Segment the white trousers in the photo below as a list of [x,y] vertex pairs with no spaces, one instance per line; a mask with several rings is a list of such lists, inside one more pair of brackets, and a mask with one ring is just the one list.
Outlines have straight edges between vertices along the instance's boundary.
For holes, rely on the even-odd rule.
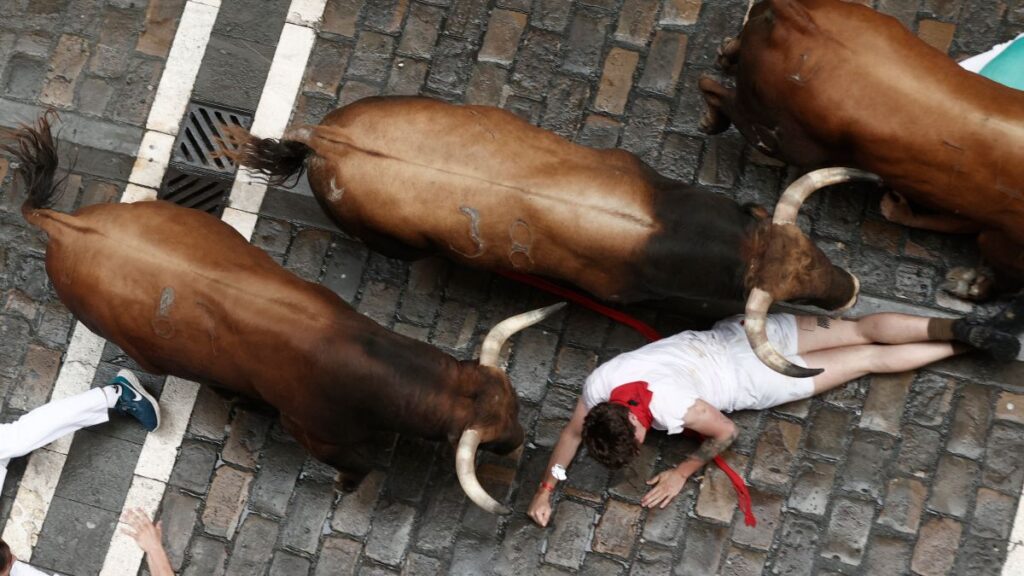
[[13,423],[0,425],[0,490],[2,488],[8,462],[12,459],[26,454],[80,429],[107,422],[109,418],[108,400],[103,388],[94,388],[86,392],[60,400],[50,402],[31,411]]

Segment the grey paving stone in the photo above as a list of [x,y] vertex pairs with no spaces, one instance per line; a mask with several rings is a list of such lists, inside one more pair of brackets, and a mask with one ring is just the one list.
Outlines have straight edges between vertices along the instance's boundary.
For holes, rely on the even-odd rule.
[[537,402],[543,397],[547,379],[554,362],[555,349],[558,341],[556,334],[534,328],[528,328],[516,336],[512,342],[514,358],[509,374],[518,396],[524,400]]
[[329,536],[324,541],[318,559],[314,576],[350,576],[354,574],[362,547],[362,543],[344,538]]
[[884,506],[878,518],[878,523],[907,534],[916,534],[921,517],[927,492],[927,486],[917,480],[906,478],[894,478],[888,484]]
[[972,496],[970,487],[979,470],[979,466],[972,461],[952,455],[945,454],[940,458],[931,496],[928,501],[928,508],[940,512],[962,518],[967,514]]
[[391,34],[394,34],[400,30],[408,8],[408,3],[401,0],[377,0],[366,3],[363,26]]
[[961,523],[949,518],[931,517],[922,525],[912,558],[911,566],[914,572],[925,575],[947,574],[955,562],[962,531]]
[[998,422],[992,428],[988,438],[982,482],[987,486],[1015,494],[1020,492],[1022,483],[1024,479],[1024,467],[1020,466],[1018,458],[1024,448],[1024,430]]
[[89,430],[81,430],[76,435],[55,492],[56,496],[101,509],[117,514],[121,511],[125,496],[131,483],[135,466],[141,447],[135,444],[119,439],[97,434]]
[[204,60],[197,77],[194,89],[194,97],[210,102],[243,110],[255,110],[269,70],[269,66],[274,54],[273,46],[215,33],[210,38]]
[[991,413],[992,398],[991,389],[985,386],[973,385],[964,386],[954,417],[953,424],[947,443],[947,450],[955,454],[974,459],[980,458],[984,453]]
[[247,576],[261,572],[270,561],[273,553],[272,547],[268,544],[276,541],[279,527],[275,522],[251,513],[244,521],[235,538],[225,574],[229,576]]
[[766,558],[766,554],[759,552],[740,548],[733,546],[729,550],[720,572],[723,576],[754,576],[762,573]]
[[537,0],[531,13],[530,24],[535,27],[556,32],[562,32],[569,23],[571,4],[566,2],[560,2],[557,0]]
[[[630,576],[668,576],[672,573],[673,559],[673,552],[660,547],[643,544],[640,548],[630,570]],[[596,556],[592,555],[588,555],[588,559]],[[619,569],[621,573],[621,567]]]
[[264,446],[271,422],[267,416],[250,410],[240,409],[235,412],[230,424],[230,431],[222,452],[222,456],[224,460],[245,468],[254,468],[260,451]]
[[178,457],[169,480],[170,485],[176,486],[197,494],[204,494],[209,486],[218,456],[218,446],[205,442],[187,439],[182,442]]
[[822,406],[811,418],[809,422],[809,432],[806,439],[805,448],[809,451],[831,458],[839,458],[843,456],[845,445],[849,437],[848,431],[854,416],[848,412],[837,410],[827,406]]
[[459,540],[455,547],[448,572],[449,576],[473,576],[484,573],[489,570],[492,565],[492,559],[496,553],[497,544],[492,540],[478,540],[473,537],[467,537]]
[[590,541],[596,515],[596,511],[586,506],[568,501],[561,501],[553,514],[554,531],[548,536],[548,544],[544,557],[545,562],[572,569],[578,569],[583,561],[586,543]]
[[37,544],[33,550],[32,562],[35,566],[71,574],[81,573],[92,574],[98,573],[102,566],[109,540],[113,536],[119,516],[120,508],[115,512],[80,503],[57,495],[52,501]]
[[529,27],[521,44],[511,78],[513,87],[523,94],[535,94],[544,92],[558,64],[558,58],[561,48],[561,40],[556,34],[535,28]]
[[197,523],[198,511],[202,503],[199,499],[172,489],[167,491],[163,499],[159,521],[162,523],[164,547],[170,560],[172,568],[176,571],[180,571],[184,562],[187,550]]
[[894,435],[898,434],[906,399],[913,376],[913,372],[894,375],[876,375],[871,378],[869,391],[859,425],[862,427]]
[[382,503],[376,511],[373,526],[367,539],[365,551],[366,555],[382,563],[394,566],[399,566],[403,559],[410,541],[415,517],[415,509],[399,502]]
[[742,544],[761,550],[768,550],[772,543],[776,531],[782,523],[781,513],[785,499],[782,496],[757,490],[751,490],[752,508],[757,521],[756,526],[751,527],[742,522],[738,522],[734,528],[732,537],[733,541]]
[[331,512],[335,494],[333,484],[313,482],[299,482],[294,490],[292,503],[288,515],[282,522],[281,535],[281,543],[290,548],[310,554],[316,554],[327,519]]
[[800,575],[811,574],[814,555],[818,546],[821,530],[819,526],[811,520],[791,514],[786,514],[783,521],[783,528],[779,542],[780,548],[767,567],[770,574]]
[[728,529],[695,520],[687,523],[687,531],[686,546],[675,568],[675,573],[681,576],[697,576],[716,573],[719,569],[723,553],[723,549],[728,537]]
[[609,17],[601,13],[582,10],[577,10],[573,17],[568,33],[563,65],[564,69],[577,73],[587,75],[595,74],[600,68],[603,47],[611,21]]
[[941,434],[933,430],[912,424],[907,424],[902,431],[902,441],[895,465],[899,471],[923,478],[930,477],[941,448]]
[[927,426],[937,426],[943,421],[950,408],[954,386],[951,380],[929,372],[918,372],[917,377],[912,385],[908,400],[908,415],[911,420],[919,424]]
[[431,56],[441,22],[445,15],[444,11],[436,7],[414,3],[410,7],[408,19],[404,27],[401,39],[398,45],[398,52],[410,55],[429,58]]
[[1014,498],[986,488],[980,488],[977,495],[971,528],[971,532],[981,537],[994,539],[1005,540],[1009,538],[1011,529],[1014,523]]
[[314,282],[319,279],[323,262],[331,241],[330,234],[324,230],[310,229],[300,229],[293,240],[287,256],[285,268],[308,281]]
[[474,52],[471,45],[462,40],[445,35],[440,38],[433,51],[433,61],[426,82],[426,87],[439,93],[454,96],[462,95],[472,72]]
[[308,559],[282,551],[277,551],[274,554],[269,570],[269,576],[308,576],[311,564]]
[[224,576],[227,554],[226,546],[223,542],[206,537],[200,536],[193,541],[190,550],[190,558],[182,576]]
[[285,18],[288,6],[282,2],[267,2],[259,0],[223,0],[217,19],[214,25],[214,33],[272,47],[276,46]]
[[903,574],[908,572],[912,548],[911,542],[887,536],[873,535],[869,541],[863,563],[866,574]]
[[751,480],[777,486],[786,485],[791,481],[790,468],[798,447],[802,430],[799,425],[784,420],[772,419],[767,419],[759,441],[750,475]]
[[303,449],[294,443],[270,439],[263,450],[260,467],[253,485],[250,503],[254,510],[277,517],[284,516],[296,485],[299,474],[306,459],[306,455]]
[[886,463],[891,459],[895,451],[895,441],[890,437],[869,435],[859,431],[855,434],[838,480],[841,487],[876,499],[880,494],[884,480],[884,472]]
[[1003,559],[1006,555],[1007,545],[1006,541],[985,539],[969,533],[965,538],[958,555],[955,570],[960,573],[993,576],[1000,576],[1003,572]]
[[544,128],[552,131],[566,138],[571,138],[576,134],[583,117],[585,105],[590,95],[590,88],[588,83],[579,79],[562,75],[558,75],[552,80],[546,100],[545,108],[540,125]]
[[516,576],[526,573],[535,573],[539,567],[544,542],[545,530],[537,525],[530,519],[517,517],[508,526],[500,548],[493,564],[493,572],[501,576]]
[[829,522],[828,529],[822,544],[821,554],[851,565],[859,565],[862,558],[875,511],[873,503],[842,498],[837,498],[834,502]]
[[380,471],[373,471],[364,479],[355,492],[344,495],[335,510],[332,520],[332,528],[337,531],[356,536],[364,536],[369,532],[371,521],[371,516],[376,506],[379,493],[385,477]]

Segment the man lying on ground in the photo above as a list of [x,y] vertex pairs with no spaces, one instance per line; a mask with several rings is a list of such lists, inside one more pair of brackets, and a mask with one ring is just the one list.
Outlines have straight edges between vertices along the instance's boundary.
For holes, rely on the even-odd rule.
[[[155,431],[160,425],[159,407],[155,399],[143,388],[134,374],[128,370],[121,370],[107,386],[92,389],[80,394],[48,403],[29,412],[14,422],[0,425],[0,490],[3,486],[7,465],[11,459],[23,456],[60,438],[84,428],[108,422],[110,411],[134,417],[149,432]],[[0,576],[32,576],[46,574],[17,560],[4,541],[0,539]]]
[[1014,360],[1020,352],[1020,343],[1015,335],[1024,329],[1024,293],[1007,308],[989,320],[929,318],[893,313],[873,314],[857,320],[841,320],[784,314],[770,315],[767,323],[769,337],[789,360],[797,364],[824,368],[824,372],[812,378],[798,379],[779,374],[761,363],[750,348],[739,317],[723,320],[707,332],[687,331],[620,355],[597,368],[585,382],[582,395],[569,422],[560,435],[527,514],[542,527],[550,521],[552,492],[583,442],[590,456],[611,469],[621,468],[636,457],[648,431],[651,427],[676,435],[686,427],[707,437],[699,449],[678,465],[654,476],[647,483],[652,486],[641,502],[644,507],[665,507],[677,496],[690,476],[731,445],[737,436],[736,425],[722,413],[750,409],[766,409],[820,394],[870,373],[894,373],[912,370],[974,348],[984,350],[999,360]]

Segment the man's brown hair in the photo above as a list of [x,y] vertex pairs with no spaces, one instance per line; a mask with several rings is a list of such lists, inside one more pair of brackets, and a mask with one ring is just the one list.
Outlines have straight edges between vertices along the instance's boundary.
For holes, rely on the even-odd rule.
[[593,407],[585,417],[582,435],[583,441],[590,455],[601,464],[611,469],[621,468],[637,456],[640,447],[635,437],[635,429],[629,418],[629,409],[622,405],[603,402]]
[[7,543],[0,538],[0,573],[3,573],[9,570],[13,563],[13,556]]

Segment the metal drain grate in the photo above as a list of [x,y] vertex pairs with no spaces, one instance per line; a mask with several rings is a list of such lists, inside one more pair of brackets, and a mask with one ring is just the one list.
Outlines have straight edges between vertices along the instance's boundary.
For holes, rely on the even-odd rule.
[[[233,177],[236,167],[229,159],[218,154],[220,146],[217,140],[225,137],[221,127],[229,125],[251,128],[252,114],[194,102],[190,102],[175,144],[171,160],[158,194],[158,198],[186,207],[208,212],[219,217],[223,211],[233,183]],[[224,146],[231,147],[226,141]]]
[[[222,173],[233,174],[237,167],[227,158],[217,154],[219,148],[218,139],[223,139],[225,135],[221,130],[224,125],[240,126],[247,129],[251,127],[252,121],[251,114],[203,104],[192,101],[188,107],[184,121],[175,144],[172,162]],[[233,147],[225,142],[227,148]]]
[[158,193],[158,198],[185,207],[204,211],[219,217],[223,211],[232,186],[232,181],[229,177],[190,170],[171,164],[166,172],[163,183]]

